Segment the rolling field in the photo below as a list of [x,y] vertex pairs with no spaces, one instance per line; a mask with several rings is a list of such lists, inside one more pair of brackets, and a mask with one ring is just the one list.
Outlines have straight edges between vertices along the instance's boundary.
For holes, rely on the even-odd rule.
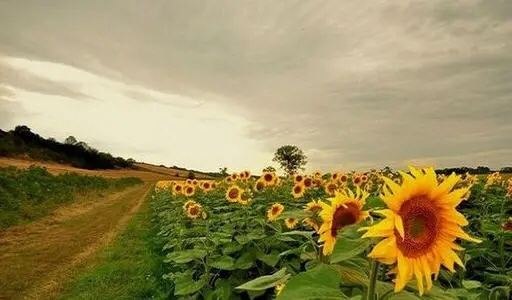
[[[162,167],[143,163],[136,163],[134,169],[123,169],[113,170],[109,169],[105,170],[92,170],[77,168],[68,165],[51,162],[14,158],[0,157],[0,167],[8,167],[10,166],[22,169],[26,169],[33,165],[44,167],[51,173],[58,174],[69,172],[73,172],[84,175],[91,176],[100,176],[110,178],[137,177],[145,181],[171,180],[182,180],[187,179],[188,171]],[[195,173],[197,178],[207,178],[209,177],[200,173]],[[177,173],[180,176],[176,176]]]

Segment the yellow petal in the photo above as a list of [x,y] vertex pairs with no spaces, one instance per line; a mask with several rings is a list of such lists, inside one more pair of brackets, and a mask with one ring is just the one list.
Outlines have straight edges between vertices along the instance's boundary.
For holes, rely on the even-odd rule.
[[368,255],[369,257],[378,258],[385,258],[396,257],[397,253],[396,240],[394,236],[385,239],[379,242]]
[[396,215],[394,219],[395,221],[395,227],[398,232],[402,238],[403,240],[405,235],[404,233],[404,229],[402,219],[400,215]]

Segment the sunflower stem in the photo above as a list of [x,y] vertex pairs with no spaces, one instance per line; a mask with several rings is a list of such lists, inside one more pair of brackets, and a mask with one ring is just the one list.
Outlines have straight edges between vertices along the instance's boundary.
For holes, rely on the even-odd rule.
[[371,266],[369,281],[369,284],[366,296],[364,299],[367,300],[374,300],[376,299],[375,294],[375,290],[377,279],[378,272],[379,268],[379,263],[375,260],[373,260]]

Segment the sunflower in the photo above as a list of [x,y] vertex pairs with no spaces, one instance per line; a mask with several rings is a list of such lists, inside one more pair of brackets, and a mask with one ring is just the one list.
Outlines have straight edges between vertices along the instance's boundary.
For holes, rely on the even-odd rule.
[[199,182],[197,179],[193,179],[192,182],[193,185],[196,186],[200,183]]
[[368,212],[362,210],[362,209],[369,194],[358,188],[356,194],[349,190],[345,190],[340,192],[337,191],[334,198],[330,198],[331,204],[320,202],[322,209],[320,213],[323,223],[318,231],[320,235],[319,241],[324,242],[323,249],[323,255],[329,255],[333,251],[337,236],[339,230],[347,226],[359,223],[367,217],[369,216]]
[[284,208],[284,207],[282,204],[278,203],[274,203],[267,211],[267,217],[269,221],[273,221],[276,220],[279,215],[283,212]]
[[343,185],[347,183],[348,179],[348,175],[346,174],[341,174],[338,179],[339,183]]
[[313,175],[314,178],[321,178],[322,177],[322,173],[320,171],[316,171]]
[[241,198],[243,191],[241,188],[236,185],[232,185],[234,186],[229,187],[226,192],[226,199],[232,203],[237,202],[242,199]]
[[338,178],[340,174],[340,173],[337,172],[333,172],[331,176],[331,180],[336,181]]
[[277,177],[275,173],[273,172],[264,172],[261,177],[266,186],[270,186],[275,184],[277,180]]
[[469,188],[453,189],[460,179],[458,175],[452,174],[439,184],[434,170],[430,168],[421,170],[410,167],[411,175],[401,172],[402,180],[402,186],[397,184],[387,177],[382,177],[386,185],[381,196],[388,208],[378,212],[385,217],[382,221],[375,225],[364,229],[368,231],[362,237],[378,237],[385,238],[374,247],[369,256],[387,264],[397,264],[397,274],[395,282],[395,292],[403,289],[408,281],[415,277],[420,295],[425,291],[424,282],[428,291],[432,286],[432,273],[437,277],[441,264],[454,273],[454,263],[463,266],[462,261],[454,250],[463,250],[454,241],[459,238],[474,242],[480,242],[463,231],[461,227],[468,224],[466,218],[455,209],[463,199]]
[[303,184],[301,183],[297,184],[295,184],[293,188],[291,193],[295,199],[297,199],[303,197],[305,192],[305,188]]
[[311,218],[305,218],[303,221],[303,223],[312,228],[317,232],[318,232],[320,226],[319,225],[316,221]]
[[184,195],[188,197],[190,197],[194,195],[195,193],[195,186],[193,185],[186,185],[184,188]]
[[191,183],[192,185],[192,179],[186,179],[186,184],[190,185]]
[[250,178],[250,175],[251,177],[250,171],[246,170],[242,172],[241,171],[240,176],[241,178],[246,180]]
[[304,180],[304,175],[298,174],[294,176],[294,182],[295,184],[300,183]]
[[311,202],[307,203],[304,209],[306,211],[313,212],[311,213],[316,214],[322,210],[322,205],[321,207],[320,201],[318,201],[312,200]]
[[298,220],[296,218],[290,217],[285,219],[285,224],[288,229],[292,229],[298,224]]
[[318,187],[316,188],[320,188],[323,184],[323,180],[320,178],[315,178],[313,181],[313,186]]
[[307,178],[304,178],[303,183],[306,188],[310,188],[313,184],[313,179],[309,177],[305,177]]
[[236,173],[232,173],[230,176],[230,177],[232,181],[236,181],[238,179],[239,175]]
[[363,183],[364,183],[368,182],[369,178],[368,175],[364,174],[362,176],[361,174],[361,179]]
[[183,190],[183,185],[179,183],[178,183],[174,185],[173,190],[175,194],[180,194]]
[[361,186],[361,185],[363,181],[362,182],[362,177],[359,175],[354,175],[352,179],[352,183],[356,186]]
[[248,192],[243,192],[240,197],[240,199],[238,199],[238,203],[243,205],[247,205],[249,204],[251,200],[250,195]]
[[325,184],[324,189],[327,194],[331,196],[334,196],[336,191],[337,191],[338,187],[334,181],[330,181]]
[[189,210],[187,209],[192,205],[197,204],[197,202],[193,200],[189,200],[185,202],[183,206],[184,211],[185,210]]
[[254,190],[258,192],[263,190],[265,186],[265,183],[260,179],[256,181],[254,185]]
[[187,210],[187,216],[192,219],[196,219],[201,216],[202,216],[202,208],[200,204],[195,203],[195,204],[190,205]]
[[205,181],[201,183],[201,188],[205,191],[210,191],[212,188],[212,186],[210,182],[209,181]]

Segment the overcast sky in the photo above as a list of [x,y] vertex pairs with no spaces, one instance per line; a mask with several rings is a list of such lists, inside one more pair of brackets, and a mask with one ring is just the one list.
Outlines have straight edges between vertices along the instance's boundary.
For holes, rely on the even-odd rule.
[[275,149],[282,144],[296,144],[309,156],[308,170],[361,169],[388,165],[402,167],[409,163],[434,165],[438,167],[488,165],[495,168],[512,163],[512,1],[274,1],[84,1],[0,1],[0,129],[9,129],[24,123],[40,134],[62,140],[71,134],[99,149],[143,161],[208,170],[226,166],[231,170],[249,168],[255,171],[270,164]]

